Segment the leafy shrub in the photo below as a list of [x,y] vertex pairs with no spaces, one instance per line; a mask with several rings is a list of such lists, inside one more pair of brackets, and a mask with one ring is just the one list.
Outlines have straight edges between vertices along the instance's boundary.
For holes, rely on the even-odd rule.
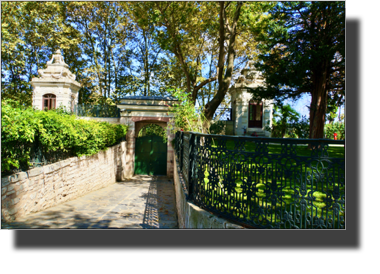
[[179,104],[175,104],[169,108],[170,112],[174,112],[174,116],[171,123],[169,123],[169,128],[172,133],[175,133],[180,130],[183,131],[190,131],[195,132],[208,133],[209,124],[207,120],[202,112],[198,113],[195,108],[190,95],[180,90],[173,93],[174,97],[178,99],[180,103]]
[[225,135],[226,125],[226,121],[218,120],[219,121],[212,122],[210,127],[209,130],[210,134],[216,134],[220,135],[221,134]]
[[332,122],[334,123],[325,124],[324,130],[325,136],[325,138],[330,139],[334,139],[334,133],[337,133],[337,138],[338,140],[342,140],[345,139],[345,123],[343,122]]
[[139,137],[154,135],[162,137],[165,143],[167,142],[167,134],[165,130],[161,126],[154,124],[149,124],[140,129],[138,136]]
[[54,155],[62,154],[67,157],[74,156],[93,155],[100,151],[117,143],[126,136],[128,127],[125,125],[120,125],[110,124],[106,122],[88,121],[79,119],[74,115],[59,109],[57,110],[45,111],[35,110],[31,107],[25,107],[11,100],[4,100],[2,103],[2,138],[1,142],[2,148],[1,154],[2,158],[1,168],[3,172],[8,173],[15,169],[27,170],[31,165],[30,161],[37,149],[47,155]]
[[306,116],[302,116],[288,104],[286,105],[274,105],[273,111],[272,128],[268,126],[265,127],[266,130],[271,132],[271,137],[280,138],[309,138],[309,119],[306,118]]

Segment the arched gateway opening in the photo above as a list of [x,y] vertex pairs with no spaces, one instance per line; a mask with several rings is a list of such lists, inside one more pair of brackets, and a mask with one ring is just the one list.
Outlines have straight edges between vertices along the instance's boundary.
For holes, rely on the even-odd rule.
[[135,140],[135,162],[134,175],[167,175],[167,143],[165,131],[163,127],[157,124],[151,123],[143,126],[137,134],[137,138]]
[[[173,114],[169,112],[170,106],[178,103],[178,100],[172,97],[150,96],[130,96],[119,99],[122,102],[116,105],[121,111],[121,117],[120,122],[129,125],[127,136],[127,167],[128,173],[127,177],[131,177],[135,174],[158,175],[165,175],[173,178],[174,160],[173,148],[171,142],[174,138],[174,134],[171,134],[168,128]],[[167,139],[161,137],[165,135]]]

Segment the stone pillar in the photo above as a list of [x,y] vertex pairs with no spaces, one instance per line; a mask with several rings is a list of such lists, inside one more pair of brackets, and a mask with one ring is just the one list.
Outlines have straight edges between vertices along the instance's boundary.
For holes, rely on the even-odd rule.
[[127,158],[127,142],[122,142],[120,145],[120,149],[121,151],[119,152],[120,156],[120,164],[118,161],[118,166],[117,175],[116,177],[117,181],[124,181],[131,177],[128,177]]
[[169,127],[171,126],[168,124],[173,124],[172,120],[167,123],[168,125],[167,130],[168,138],[168,142],[167,161],[167,175],[169,178],[173,178],[174,166],[174,148],[172,144],[173,139],[174,141],[175,136],[176,135],[171,133]]
[[135,148],[135,122],[131,120],[131,117],[124,117],[122,118],[126,118],[127,124],[129,126],[127,134],[127,148],[126,163],[126,167],[127,171],[126,176],[129,180],[134,174],[134,168]]

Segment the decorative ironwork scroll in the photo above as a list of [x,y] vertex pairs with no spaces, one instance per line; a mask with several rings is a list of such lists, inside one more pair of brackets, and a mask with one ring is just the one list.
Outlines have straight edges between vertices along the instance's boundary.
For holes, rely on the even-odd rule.
[[182,167],[182,171],[184,179],[186,183],[186,187],[189,188],[189,176],[190,160],[189,155],[190,157],[190,134],[183,134],[183,148]]
[[[191,186],[191,198],[193,202],[205,209],[232,220],[239,221],[258,228],[272,228],[331,229],[340,229],[345,228],[345,157],[332,157],[328,155],[329,149],[329,144],[344,144],[344,141],[297,139],[262,138],[208,135],[192,133],[194,137],[193,148],[189,154],[187,139],[182,146],[185,153],[182,168],[182,173]],[[180,133],[186,136],[190,133]],[[178,142],[177,150],[181,146]],[[187,177],[189,173],[191,178]]]

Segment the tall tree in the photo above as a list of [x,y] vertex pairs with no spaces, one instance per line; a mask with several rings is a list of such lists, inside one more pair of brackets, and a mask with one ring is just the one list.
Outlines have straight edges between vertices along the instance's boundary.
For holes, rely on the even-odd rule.
[[85,71],[87,77],[89,81],[87,88],[96,91],[100,98],[109,98],[114,93],[120,92],[120,85],[125,82],[123,78],[127,76],[124,74],[128,71],[124,69],[130,65],[130,60],[124,56],[131,56],[130,42],[132,35],[132,27],[128,19],[127,12],[116,2],[68,2],[66,6],[66,20],[72,24],[82,35],[82,40],[80,45],[87,60],[87,65]]
[[[231,21],[226,9],[231,3],[227,3],[225,7],[225,2],[219,2],[219,55],[217,67],[218,75],[218,91],[210,102],[206,104],[204,112],[206,119],[210,121],[213,117],[216,110],[224,98],[229,88],[232,79],[232,75],[236,53],[235,45],[237,33],[237,27],[243,2],[237,2],[232,13],[232,20]],[[224,75],[223,74],[225,66],[226,67]],[[227,53],[227,61],[225,59]],[[227,50],[224,48],[227,47]]]
[[[155,38],[165,52],[169,52],[175,56],[177,67],[181,68],[185,83],[184,87],[194,104],[202,102],[206,104],[203,110],[206,118],[210,121],[214,115],[215,111],[225,98],[227,92],[232,80],[237,58],[244,55],[243,60],[247,60],[247,51],[252,58],[253,52],[249,50],[253,43],[252,35],[245,31],[248,25],[246,20],[239,26],[241,14],[245,14],[244,18],[248,18],[249,13],[262,16],[262,10],[267,4],[254,2],[250,3],[236,2],[145,2],[144,4],[136,3],[134,10],[140,26],[154,25],[156,30]],[[211,90],[209,83],[217,82],[216,90]],[[253,24],[261,17],[253,17],[249,23]],[[209,92],[212,96],[206,96],[206,87],[209,87]],[[215,68],[208,69],[209,64]],[[207,97],[208,101],[204,102]]]
[[65,52],[70,52],[74,55],[78,53],[77,45],[79,41],[77,32],[71,27],[65,24],[61,3],[57,2],[1,2],[2,12],[2,40],[1,44],[2,52],[2,97],[16,99],[28,105],[32,104],[32,88],[30,84],[31,79],[38,75],[37,70],[46,65],[52,54],[57,48],[61,48]]
[[154,24],[137,24],[139,11],[139,7],[138,3],[130,2],[122,2],[121,5],[127,10],[133,24],[134,35],[133,40],[134,47],[133,50],[133,57],[135,65],[135,71],[141,85],[141,94],[145,96],[149,96],[157,94],[161,82],[158,76],[162,71],[162,66],[165,58],[165,54],[160,46],[154,38],[155,28]]
[[327,107],[331,102],[336,105],[344,104],[345,89],[344,85],[345,77],[345,2],[278,2],[277,6],[270,10],[271,19],[263,30],[262,25],[258,28],[253,25],[252,30],[259,42],[259,48],[261,52],[257,66],[261,70],[266,81],[266,86],[252,89],[254,98],[273,98],[279,101],[289,98],[297,99],[303,94],[307,93],[311,95],[310,114],[310,131],[309,138],[323,138],[323,132],[326,116]]
[[162,49],[170,52],[176,56],[177,64],[182,70],[186,78],[186,90],[191,96],[194,103],[197,97],[198,90],[210,81],[215,81],[216,77],[203,81],[199,81],[199,77],[201,69],[201,62],[205,49],[206,42],[205,27],[205,23],[197,19],[209,11],[203,10],[199,7],[199,3],[193,2],[146,2],[142,5],[137,2],[134,10],[139,23],[143,27],[150,25],[156,25],[156,38]]

